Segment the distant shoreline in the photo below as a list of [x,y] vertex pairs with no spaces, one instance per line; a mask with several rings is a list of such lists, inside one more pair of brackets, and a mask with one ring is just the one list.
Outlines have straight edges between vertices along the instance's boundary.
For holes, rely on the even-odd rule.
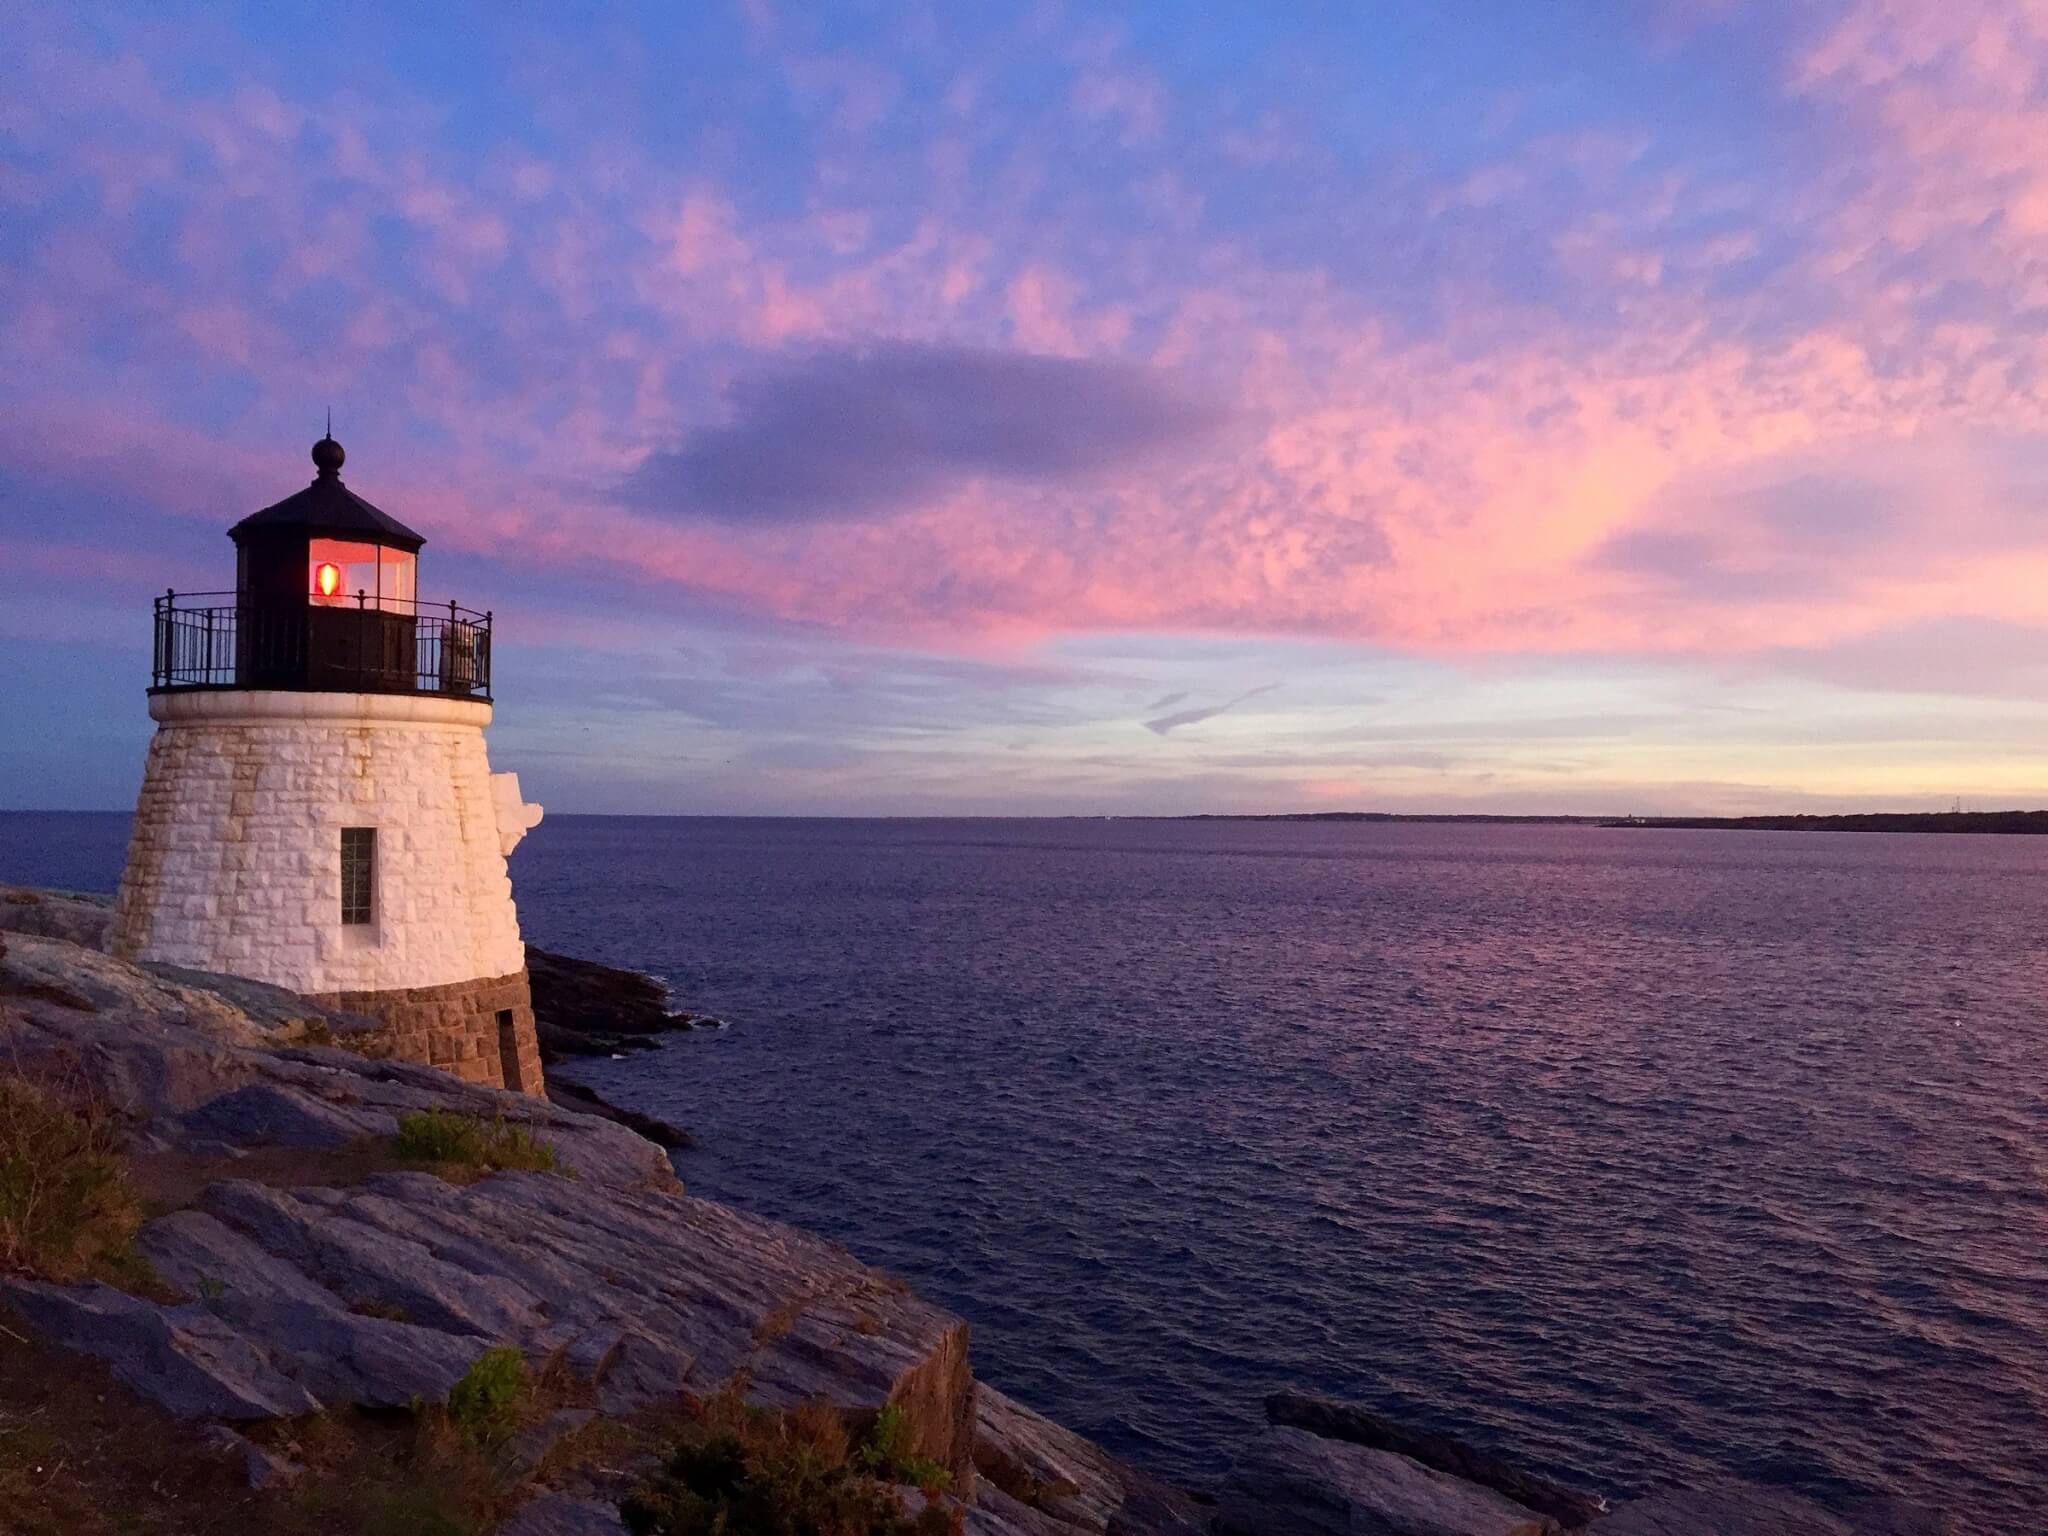
[[[2048,810],[2008,810],[1980,812],[1917,812],[1764,814],[1743,816],[1640,816],[1478,813],[1406,813],[1343,811],[1276,813],[1091,813],[876,815],[732,815],[708,813],[602,812],[559,812],[557,819],[746,822],[750,821],[939,822],[1272,822],[1446,825],[1542,825],[1679,830],[1788,831],[2048,835]],[[0,817],[129,817],[131,811],[41,810],[3,808]]]
[[1785,831],[2048,835],[2048,810],[2011,810],[1986,812],[1922,812],[1673,817],[1468,814],[1410,814],[1358,812],[1276,813],[1205,813],[1159,818],[1186,821],[1334,822],[1461,824],[1583,825],[1588,827],[1681,830]]

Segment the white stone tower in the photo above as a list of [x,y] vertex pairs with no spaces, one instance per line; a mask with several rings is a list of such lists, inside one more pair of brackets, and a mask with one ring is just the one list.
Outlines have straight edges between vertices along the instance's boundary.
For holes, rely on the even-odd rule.
[[491,614],[418,600],[416,576],[422,537],[344,487],[342,446],[328,435],[311,452],[319,473],[308,488],[234,525],[239,568],[234,593],[167,594],[157,600],[151,715],[156,722],[113,926],[117,955],[267,981],[385,1023],[380,1048],[478,1082],[535,1094],[543,1091],[524,956],[505,858],[542,812],[521,802],[515,775],[490,773],[483,732],[490,720]]

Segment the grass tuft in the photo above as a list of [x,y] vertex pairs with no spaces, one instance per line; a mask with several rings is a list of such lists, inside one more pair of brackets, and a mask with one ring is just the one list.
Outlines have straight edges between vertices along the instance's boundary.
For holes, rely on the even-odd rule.
[[515,1426],[528,1383],[524,1357],[514,1347],[499,1345],[486,1350],[450,1390],[446,1407],[449,1425],[468,1440],[478,1444],[495,1444],[506,1438]]
[[856,1454],[839,1413],[828,1404],[812,1402],[783,1413],[749,1406],[730,1389],[702,1405],[691,1431],[677,1443],[657,1473],[621,1503],[621,1517],[632,1536],[913,1536],[959,1536],[963,1515],[931,1498],[915,1515],[906,1514],[898,1492],[885,1480],[893,1464],[867,1455],[872,1439]]
[[64,1284],[97,1277],[133,1290],[153,1279],[131,1243],[143,1215],[127,1181],[125,1161],[116,1149],[118,1126],[112,1113],[77,1084],[47,1084],[11,1071],[0,1073],[0,1270],[15,1270]]
[[898,1405],[891,1403],[880,1409],[868,1438],[860,1449],[861,1463],[874,1475],[888,1481],[914,1485],[930,1497],[946,1491],[951,1485],[951,1473],[935,1460],[914,1454],[912,1430],[907,1417]]
[[399,1158],[412,1163],[449,1164],[491,1170],[508,1169],[554,1171],[558,1162],[553,1145],[537,1139],[527,1128],[499,1117],[491,1119],[444,1109],[430,1109],[401,1115],[394,1144]]

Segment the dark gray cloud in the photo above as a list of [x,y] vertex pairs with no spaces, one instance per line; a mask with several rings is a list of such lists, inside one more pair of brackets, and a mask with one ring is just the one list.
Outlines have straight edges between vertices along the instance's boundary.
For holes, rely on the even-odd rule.
[[973,476],[1049,484],[1085,477],[1216,429],[1224,413],[1155,371],[1120,363],[900,342],[818,352],[743,376],[729,390],[730,421],[698,430],[676,448],[652,452],[624,483],[624,500],[657,512],[746,524],[778,524],[852,519],[902,510],[931,500]]
[[1275,690],[1280,684],[1274,683],[1254,688],[1216,705],[1183,710],[1141,722],[1145,729],[1163,737],[1178,728],[1207,720],[1223,713],[1255,697]]

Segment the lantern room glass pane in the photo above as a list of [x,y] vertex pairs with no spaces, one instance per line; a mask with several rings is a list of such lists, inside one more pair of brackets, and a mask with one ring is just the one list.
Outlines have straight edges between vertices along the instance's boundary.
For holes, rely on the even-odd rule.
[[311,604],[326,607],[356,607],[361,593],[361,606],[396,612],[412,613],[416,591],[416,556],[411,552],[366,542],[314,538],[308,541],[308,591]]
[[413,553],[381,545],[378,550],[379,568],[378,595],[379,605],[392,611],[412,612],[415,599],[416,557]]

